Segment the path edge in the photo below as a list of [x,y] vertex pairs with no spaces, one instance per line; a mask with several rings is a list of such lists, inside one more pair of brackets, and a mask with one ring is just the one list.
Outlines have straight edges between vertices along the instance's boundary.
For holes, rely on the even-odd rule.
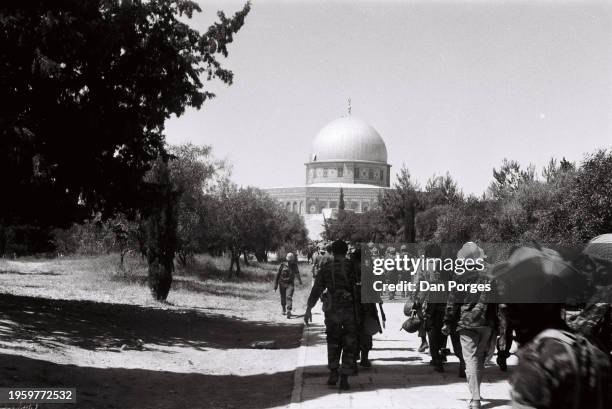
[[307,324],[303,324],[302,338],[301,339],[294,375],[293,388],[291,396],[291,401],[287,408],[294,409],[298,409],[301,407],[302,393],[304,384],[303,381],[303,374],[306,361],[306,353],[308,346],[310,328]]

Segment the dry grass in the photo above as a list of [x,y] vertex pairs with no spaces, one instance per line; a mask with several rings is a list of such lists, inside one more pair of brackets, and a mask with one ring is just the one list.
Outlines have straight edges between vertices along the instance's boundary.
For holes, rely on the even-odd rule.
[[[140,256],[127,256],[124,270],[120,272],[118,268],[118,254],[94,257],[68,257],[53,259],[38,259],[0,260],[0,293],[57,299],[84,300],[165,308],[214,309],[225,315],[234,315],[251,319],[278,320],[278,296],[273,293],[273,281],[278,265],[252,262],[250,266],[243,266],[240,277],[228,276],[229,259],[198,254],[194,264],[185,269],[177,269],[174,274],[174,280],[167,304],[161,304],[153,300],[147,286],[147,266]],[[302,275],[305,285],[296,294],[296,306],[301,309],[309,286],[306,264],[302,269]]]

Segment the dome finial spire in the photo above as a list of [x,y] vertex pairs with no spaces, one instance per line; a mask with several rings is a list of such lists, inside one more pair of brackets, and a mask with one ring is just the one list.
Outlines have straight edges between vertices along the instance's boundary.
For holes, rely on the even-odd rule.
[[351,104],[351,98],[348,98],[348,105],[347,109],[349,117],[351,114],[352,107]]

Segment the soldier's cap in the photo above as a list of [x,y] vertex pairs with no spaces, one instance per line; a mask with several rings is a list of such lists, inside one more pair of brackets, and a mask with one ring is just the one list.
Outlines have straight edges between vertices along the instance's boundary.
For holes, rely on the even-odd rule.
[[407,251],[407,247],[408,249],[407,245],[403,244],[402,244],[400,248],[401,251]]
[[396,251],[394,247],[388,247],[387,250],[388,253],[395,253],[395,251]]
[[346,242],[342,240],[335,240],[331,245],[331,250],[334,255],[346,255],[346,254],[348,250],[348,246]]
[[290,261],[294,261],[295,257],[293,253],[289,252],[286,256],[286,260],[290,262]]

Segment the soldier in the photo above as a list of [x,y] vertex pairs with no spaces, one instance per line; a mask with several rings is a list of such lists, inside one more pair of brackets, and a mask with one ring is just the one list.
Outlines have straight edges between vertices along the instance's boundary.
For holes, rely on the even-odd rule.
[[510,355],[510,351],[513,340],[513,329],[510,325],[507,318],[507,304],[498,304],[499,334],[496,341],[497,353],[496,361],[501,371],[507,372],[507,360]]
[[[430,276],[434,272],[428,271],[423,267],[418,270],[411,280],[416,284],[417,291],[412,296],[412,309],[414,309],[421,318],[421,325],[418,331],[418,335],[421,340],[421,344],[417,350],[418,352],[423,353],[429,348],[429,344],[427,341],[427,330],[426,321],[424,315],[426,307],[425,304],[427,293],[422,293],[418,290],[420,287],[420,281],[430,281]],[[433,257],[435,256],[428,255],[426,248],[425,257]],[[406,302],[409,303],[410,299]]]
[[[399,272],[394,268],[387,270],[386,275],[386,282],[389,284],[397,284],[399,279]],[[385,257],[391,259],[395,259],[396,255],[396,251],[394,247],[388,247],[386,251]],[[394,300],[396,291],[389,291],[389,300]]]
[[[425,301],[423,307],[423,327],[426,331],[429,339],[429,346],[431,358],[431,364],[436,372],[444,372],[443,364],[446,360],[446,356],[442,352],[446,345],[446,336],[441,332],[445,310],[447,298],[446,292],[427,292],[425,295]],[[444,271],[438,271],[434,268],[429,274],[427,278],[430,283],[447,283],[450,278],[448,273]],[[429,244],[425,249],[425,258],[441,258],[441,247],[435,244]]]
[[[400,274],[400,279],[403,281],[408,281],[408,282],[412,280],[412,276],[411,271],[407,270],[403,270]],[[400,252],[399,253],[402,259],[405,256],[410,257],[410,255],[408,251],[408,247],[406,244],[402,244],[400,248]],[[405,289],[402,293],[403,298],[406,298],[408,295],[408,291],[409,290]]]
[[286,262],[282,262],[278,270],[275,280],[274,289],[275,291],[280,288],[280,294],[282,310],[282,313],[287,315],[287,319],[291,319],[292,302],[294,290],[294,283],[296,278],[302,286],[302,282],[297,263],[297,259],[293,253],[288,253],[286,256]]
[[[373,346],[373,335],[377,333],[382,333],[382,329],[376,306],[376,303],[362,303],[361,296],[361,250],[358,246],[352,254],[351,260],[354,266],[356,281],[357,281],[355,295],[359,316],[358,337],[359,353],[354,355],[356,361],[359,354],[360,366],[367,368],[371,367],[371,363],[369,359],[369,353]],[[379,306],[384,324],[385,319],[384,312],[380,301]]]
[[[355,273],[352,263],[346,259],[347,246],[344,241],[338,240],[332,243],[333,258],[326,259],[322,264],[307,302],[307,308],[303,318],[307,326],[312,319],[311,310],[325,290],[327,295],[323,297],[323,310],[325,314],[325,321],[327,340],[328,366],[330,373],[327,383],[331,386],[337,384],[340,378],[339,388],[344,390],[349,389],[348,376],[353,373],[354,357],[357,347],[357,314],[355,302]],[[342,365],[340,368],[340,359],[342,359]]]
[[318,272],[322,263],[324,258],[327,256],[326,247],[324,243],[319,243],[317,249],[312,258],[312,267],[311,271],[312,275],[312,283],[314,286],[315,279]]
[[[455,327],[460,338],[462,355],[465,362],[465,371],[471,396],[469,408],[480,408],[480,387],[486,358],[495,335],[494,330],[497,325],[496,305],[488,302],[487,292],[462,294],[454,291],[449,294],[444,320],[442,334],[449,335]],[[457,259],[468,260],[484,259],[484,251],[473,242],[467,242],[458,252]],[[464,284],[490,284],[490,280],[482,273],[475,270],[471,270],[457,276],[457,280]]]
[[511,378],[513,407],[518,408],[559,409],[602,409],[612,407],[609,394],[610,368],[609,357],[581,335],[575,333],[568,327],[561,317],[562,304],[507,304],[508,318],[515,331],[516,339],[520,346],[518,355],[520,361]]
[[597,289],[583,310],[569,321],[570,327],[584,336],[606,353],[610,354],[612,350],[612,306],[609,302],[612,298],[612,234],[604,234],[591,240],[583,251],[579,260],[575,264],[578,269],[592,280]]

